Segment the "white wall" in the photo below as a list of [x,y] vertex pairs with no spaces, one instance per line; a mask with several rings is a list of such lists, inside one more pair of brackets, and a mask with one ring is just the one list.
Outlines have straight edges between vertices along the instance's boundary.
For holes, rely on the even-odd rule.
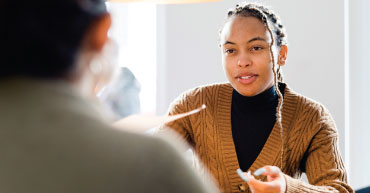
[[[370,185],[370,150],[366,150],[370,145],[370,130],[367,122],[370,117],[370,64],[370,60],[368,56],[370,41],[369,33],[370,29],[370,2],[366,0],[325,0],[306,0],[302,1],[292,0],[265,0],[264,2],[280,15],[288,33],[289,49],[287,65],[283,69],[286,82],[295,90],[324,104],[331,112],[336,122],[340,136],[340,147],[342,155],[350,170],[349,175],[351,185],[356,189]],[[204,84],[226,81],[221,62],[220,54],[217,45],[218,31],[223,23],[227,10],[240,1],[234,0],[225,0],[221,2],[201,4],[181,5],[158,5],[158,50],[157,113],[161,114],[165,113],[171,101],[182,92],[193,87]],[[349,106],[345,106],[345,58],[349,56],[349,89],[350,93],[347,99]],[[347,144],[344,143],[345,125],[345,120],[348,120],[349,132],[349,139]],[[345,36],[349,37],[349,55],[345,56]],[[345,34],[345,17],[349,18],[349,34]],[[349,4],[349,17],[347,17],[345,3]],[[345,146],[349,147],[350,153],[345,152]],[[346,110],[350,118],[344,117]]]
[[350,168],[350,173],[352,185],[356,188],[370,186],[370,128],[369,124],[370,116],[370,66],[369,51],[370,39],[369,35],[370,27],[370,15],[369,11],[370,5],[370,1],[366,0],[357,0],[355,1],[349,1],[349,11],[350,15],[349,20],[350,25],[349,32],[349,43],[350,47],[349,51],[350,79],[350,152],[351,161]]

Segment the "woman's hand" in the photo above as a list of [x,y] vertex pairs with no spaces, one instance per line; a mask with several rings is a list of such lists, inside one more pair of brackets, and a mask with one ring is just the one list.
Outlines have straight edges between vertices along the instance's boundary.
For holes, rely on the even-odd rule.
[[254,175],[257,176],[262,175],[267,176],[267,182],[263,182],[259,180],[255,179],[255,177],[248,172],[249,173],[243,173],[244,177],[242,177],[248,184],[252,192],[253,193],[285,193],[286,191],[286,182],[284,176],[284,175],[278,167],[274,166],[266,166],[264,167],[259,169],[254,172]]

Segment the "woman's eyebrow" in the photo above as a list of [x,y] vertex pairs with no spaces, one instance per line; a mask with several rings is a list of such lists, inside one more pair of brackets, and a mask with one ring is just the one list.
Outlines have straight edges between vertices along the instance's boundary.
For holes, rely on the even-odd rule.
[[255,41],[263,41],[267,42],[268,41],[264,38],[260,37],[255,37],[251,39],[246,43],[249,43]]
[[[260,37],[255,37],[247,41],[247,43],[250,43],[254,41],[262,41],[266,42],[268,41],[264,38]],[[232,44],[230,45],[235,45],[236,43],[230,41],[226,41],[223,45]]]
[[230,44],[235,45],[236,43],[230,41],[226,41],[223,45]]

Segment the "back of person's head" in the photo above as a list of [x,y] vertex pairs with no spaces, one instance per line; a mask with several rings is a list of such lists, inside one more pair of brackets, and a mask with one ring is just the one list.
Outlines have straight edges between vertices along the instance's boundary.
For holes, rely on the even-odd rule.
[[1,25],[1,42],[2,46],[6,51],[0,54],[2,68],[0,72],[0,78],[19,76],[42,78],[60,78],[66,76],[74,67],[81,44],[87,31],[96,19],[106,14],[107,12],[104,0],[63,0],[41,1],[32,1],[22,0],[18,1],[10,0],[2,0],[0,4]]

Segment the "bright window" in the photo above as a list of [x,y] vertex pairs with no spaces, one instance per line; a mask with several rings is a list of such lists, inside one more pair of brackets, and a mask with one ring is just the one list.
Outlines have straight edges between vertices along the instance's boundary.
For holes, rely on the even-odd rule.
[[128,67],[133,73],[141,84],[140,100],[142,113],[148,114],[154,114],[156,107],[156,4],[140,3],[107,3],[108,9],[112,16],[112,27],[109,34],[114,40],[118,42],[119,48],[119,65],[123,67]]

